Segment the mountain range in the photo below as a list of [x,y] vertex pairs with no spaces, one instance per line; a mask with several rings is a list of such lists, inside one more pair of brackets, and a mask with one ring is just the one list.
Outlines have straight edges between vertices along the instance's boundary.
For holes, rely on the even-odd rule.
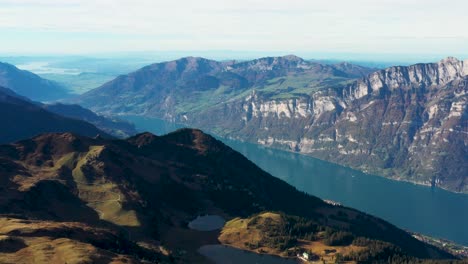
[[244,140],[309,155],[394,179],[438,187],[457,192],[468,192],[468,123],[467,118],[468,62],[449,57],[436,63],[431,63],[392,67],[380,70],[372,69],[346,63],[330,65],[307,61],[290,55],[282,57],[271,57],[242,62],[230,61],[220,62],[199,58],[190,57],[168,62],[152,64],[127,75],[123,75],[99,87],[84,94],[74,101],[97,112],[109,114],[150,116],[178,122],[208,130],[221,136]]
[[[330,257],[338,258],[336,251],[347,252],[339,256],[350,261],[377,262],[391,259],[394,263],[423,262],[427,257],[439,261],[455,258],[449,254],[416,240],[409,234],[384,221],[352,209],[328,204],[317,198],[304,193],[263,171],[247,159],[217,140],[199,130],[184,129],[162,136],[156,136],[146,132],[124,140],[83,137],[70,133],[45,134],[11,144],[0,146],[0,189],[2,193],[0,201],[0,263],[207,263],[206,259],[196,252],[204,244],[232,243],[234,229],[247,234],[263,233],[263,238],[238,246],[252,251],[259,247],[283,254],[319,245],[334,248],[336,253],[326,253]],[[187,223],[203,213],[219,215],[230,221],[222,231],[198,231],[190,229]],[[245,222],[248,228],[235,224]],[[265,231],[267,223],[271,228]]]
[[230,61],[220,62],[201,58],[189,57],[174,61],[152,64],[127,75],[122,75],[98,88],[84,94],[73,101],[98,112],[118,114],[142,114],[172,118],[201,110],[208,107],[239,97],[255,89],[263,88],[281,96],[282,91],[293,89],[297,92],[309,89],[317,89],[330,83],[345,82],[359,76],[361,72],[372,72],[372,70],[361,66],[346,67],[345,64],[329,65],[306,61],[295,56],[290,55],[285,57],[265,58],[243,62]]

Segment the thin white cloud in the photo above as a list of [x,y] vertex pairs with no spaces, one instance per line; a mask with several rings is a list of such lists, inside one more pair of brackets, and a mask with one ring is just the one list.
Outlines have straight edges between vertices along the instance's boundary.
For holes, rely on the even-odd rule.
[[[209,49],[290,50],[352,52],[377,52],[381,50],[397,52],[462,52],[467,45],[468,31],[464,29],[464,23],[467,19],[468,2],[464,0],[441,1],[431,0],[293,0],[229,0],[225,1],[213,0],[171,0],[67,0],[0,0],[0,31],[19,32],[26,36],[28,32],[43,32],[51,38],[38,40],[35,49],[44,50],[51,46],[46,44],[60,42],[64,51],[88,50],[147,49]],[[54,31],[58,39],[64,33],[115,34],[115,38],[106,40],[101,38],[85,37],[71,41],[54,39]],[[15,38],[0,42],[0,50],[14,50],[21,46]],[[135,39],[128,39],[136,35],[140,36]],[[74,44],[80,42],[80,47]],[[109,42],[115,43],[109,47]]]

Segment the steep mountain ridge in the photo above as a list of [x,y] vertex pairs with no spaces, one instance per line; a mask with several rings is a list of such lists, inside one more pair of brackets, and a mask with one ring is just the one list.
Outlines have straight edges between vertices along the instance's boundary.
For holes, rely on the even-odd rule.
[[351,85],[345,90],[343,96],[348,100],[358,99],[371,93],[376,92],[381,92],[387,90],[406,89],[436,89],[454,80],[461,79],[468,75],[468,60],[461,61],[453,57],[448,57],[436,63],[419,64],[408,66],[397,66],[375,72]]

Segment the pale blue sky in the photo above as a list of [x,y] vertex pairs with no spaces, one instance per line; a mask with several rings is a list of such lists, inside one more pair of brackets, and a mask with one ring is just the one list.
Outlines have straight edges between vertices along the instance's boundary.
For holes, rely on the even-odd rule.
[[295,53],[322,53],[395,54],[404,55],[465,56],[468,52],[468,33],[466,29],[468,1],[464,0],[296,0],[232,0],[227,1],[211,0],[184,1],[180,0],[161,1],[156,0],[0,0],[0,51],[1,55],[34,54],[81,54],[126,51],[151,51],[198,50],[202,51],[217,50],[252,51]]

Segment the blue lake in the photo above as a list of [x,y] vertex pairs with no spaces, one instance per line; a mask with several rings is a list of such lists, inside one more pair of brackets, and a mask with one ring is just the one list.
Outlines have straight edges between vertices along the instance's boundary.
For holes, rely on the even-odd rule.
[[[361,172],[307,156],[269,148],[254,144],[220,138],[223,142],[244,155],[264,170],[301,190],[318,197],[335,201],[345,205],[382,218],[401,228],[435,237],[448,239],[463,245],[468,245],[468,195],[453,193],[439,189],[402,182],[394,181]],[[151,132],[160,135],[176,130],[180,125],[157,119],[151,119],[139,117],[127,117],[128,120],[133,122],[139,130]]]

